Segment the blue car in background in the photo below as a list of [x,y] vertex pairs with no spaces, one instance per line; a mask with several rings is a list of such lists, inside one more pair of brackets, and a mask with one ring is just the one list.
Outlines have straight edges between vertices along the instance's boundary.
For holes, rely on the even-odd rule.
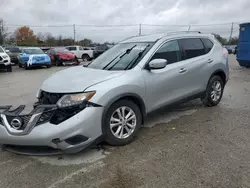
[[43,52],[40,48],[36,47],[23,47],[25,48],[21,48],[22,53],[20,54],[19,59],[19,67],[23,67],[26,69],[33,67],[38,67],[45,66],[48,68],[52,67],[51,66],[51,60],[49,56]]

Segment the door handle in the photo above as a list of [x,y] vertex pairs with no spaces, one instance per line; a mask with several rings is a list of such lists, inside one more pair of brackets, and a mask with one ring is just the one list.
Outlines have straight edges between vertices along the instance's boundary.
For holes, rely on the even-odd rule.
[[185,68],[181,68],[179,71],[179,73],[183,73],[187,72],[187,69]]
[[207,62],[208,63],[212,63],[214,61],[212,59],[208,59]]

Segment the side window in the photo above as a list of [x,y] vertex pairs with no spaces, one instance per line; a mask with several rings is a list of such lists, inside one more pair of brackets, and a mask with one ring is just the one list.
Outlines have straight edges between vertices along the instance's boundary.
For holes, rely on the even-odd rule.
[[83,50],[83,49],[80,45],[79,50]]
[[202,39],[196,38],[189,38],[187,39],[180,39],[179,41],[181,46],[182,46],[185,56],[184,54],[184,59],[188,59],[200,56],[206,54],[205,49],[201,40]]
[[202,41],[206,49],[206,53],[209,53],[213,47],[214,45],[212,41],[211,43],[211,40],[207,38],[202,38]]
[[66,48],[70,51],[76,51],[77,50],[76,47],[68,47]]
[[160,58],[161,59],[166,59],[168,63],[169,64],[177,62],[181,60],[181,53],[178,42],[177,40],[173,40],[166,43],[159,49],[157,51],[153,56],[151,59],[151,60]]

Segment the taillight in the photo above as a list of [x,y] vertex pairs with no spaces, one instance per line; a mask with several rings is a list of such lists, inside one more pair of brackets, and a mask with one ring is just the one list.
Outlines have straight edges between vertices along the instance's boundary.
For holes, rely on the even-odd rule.
[[223,48],[223,56],[226,57],[228,56],[228,50],[225,48]]

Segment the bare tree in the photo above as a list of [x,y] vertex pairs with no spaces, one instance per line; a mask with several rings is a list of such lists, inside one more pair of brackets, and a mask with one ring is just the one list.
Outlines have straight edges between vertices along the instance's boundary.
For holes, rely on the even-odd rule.
[[7,28],[5,26],[4,20],[0,18],[0,45],[3,45],[4,44],[8,34],[7,32]]

